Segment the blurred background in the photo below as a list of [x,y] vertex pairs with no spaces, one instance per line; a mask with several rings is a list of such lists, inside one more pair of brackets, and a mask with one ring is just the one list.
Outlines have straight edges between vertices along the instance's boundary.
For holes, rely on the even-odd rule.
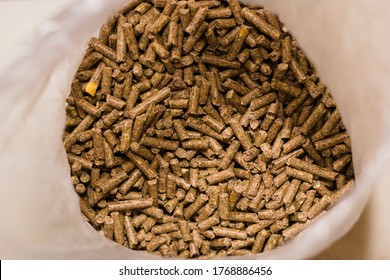
[[[342,238],[325,251],[313,258],[316,259],[390,259],[390,242],[389,237],[390,229],[387,212],[388,206],[388,197],[390,197],[390,189],[381,187],[374,190],[366,207],[359,220],[347,235]],[[4,62],[10,54],[14,51],[14,47],[22,43],[26,36],[30,34],[43,22],[59,11],[65,6],[70,4],[73,0],[28,0],[23,1],[15,0],[0,0],[0,36],[1,40],[0,49],[0,64]],[[387,184],[379,184],[384,187]],[[381,178],[383,181],[387,178]]]

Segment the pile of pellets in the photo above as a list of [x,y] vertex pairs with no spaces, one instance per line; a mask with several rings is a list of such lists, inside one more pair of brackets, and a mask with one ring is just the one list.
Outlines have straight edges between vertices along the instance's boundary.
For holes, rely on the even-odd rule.
[[168,257],[208,259],[225,256],[258,253],[276,248],[306,228],[313,219],[328,209],[354,185],[350,139],[342,122],[340,114],[327,88],[320,81],[315,69],[276,15],[263,8],[240,5],[237,0],[212,0],[198,1],[156,0],[152,1],[130,0],[119,12],[109,18],[102,27],[98,38],[91,38],[84,57],[76,73],[66,105],[67,117],[63,140],[71,170],[71,177],[75,190],[80,196],[81,211],[91,225],[108,238],[131,249],[152,252]]

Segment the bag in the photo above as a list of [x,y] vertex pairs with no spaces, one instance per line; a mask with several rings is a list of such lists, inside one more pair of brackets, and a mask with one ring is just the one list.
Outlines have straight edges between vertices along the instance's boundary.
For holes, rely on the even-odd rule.
[[[110,13],[121,5],[123,1],[94,1],[82,0],[65,9],[58,15],[45,23],[23,45],[16,49],[13,56],[0,70],[0,210],[0,259],[160,259],[157,255],[130,250],[105,238],[83,220],[80,213],[77,194],[73,191],[68,163],[61,138],[65,121],[65,99],[69,92],[73,76],[81,60],[87,40]],[[386,145],[389,141],[386,120],[390,114],[385,106],[389,98],[386,92],[390,87],[387,77],[390,64],[386,44],[373,44],[390,38],[382,38],[390,26],[388,17],[385,13],[390,4],[384,0],[370,1],[357,0],[348,6],[344,1],[274,1],[252,1],[257,4],[264,4],[280,16],[317,67],[321,78],[329,87],[337,103],[352,140],[354,165],[356,177],[356,188],[326,213],[317,219],[300,235],[275,250],[257,255],[239,256],[234,259],[302,259],[311,257],[328,247],[347,232],[359,217],[373,188],[386,173],[388,154]]]

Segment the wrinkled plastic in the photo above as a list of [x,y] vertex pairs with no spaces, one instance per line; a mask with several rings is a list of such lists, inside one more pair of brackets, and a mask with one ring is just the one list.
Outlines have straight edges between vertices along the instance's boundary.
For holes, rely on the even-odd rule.
[[[85,222],[80,214],[77,196],[73,190],[69,174],[69,168],[61,137],[65,121],[65,99],[69,92],[71,81],[81,59],[87,40],[97,29],[111,12],[124,2],[122,0],[77,1],[51,20],[44,23],[39,30],[17,49],[8,63],[0,66],[0,259],[16,258],[95,259],[159,259],[155,255],[129,250],[104,238]],[[390,169],[389,160],[389,124],[390,111],[386,109],[389,102],[390,81],[387,76],[390,71],[390,38],[384,34],[390,34],[390,19],[386,13],[390,8],[389,1],[347,0],[340,1],[280,0],[258,1],[252,0],[251,3],[262,4],[279,14],[318,69],[322,80],[329,86],[341,112],[345,124],[351,136],[356,177],[356,188],[333,208],[311,224],[309,228],[285,245],[271,252],[234,258],[249,259],[298,259],[309,258],[322,251],[346,233],[358,219],[379,176],[385,176]]]

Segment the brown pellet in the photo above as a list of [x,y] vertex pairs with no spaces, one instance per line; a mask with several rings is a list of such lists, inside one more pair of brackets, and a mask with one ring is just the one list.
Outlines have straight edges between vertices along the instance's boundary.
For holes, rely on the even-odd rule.
[[301,132],[305,135],[307,135],[309,132],[316,124],[322,116],[326,112],[325,105],[322,103],[320,103],[313,111],[309,117],[307,119],[302,125],[300,129]]
[[114,236],[114,222],[112,218],[108,216],[106,216],[104,221],[103,232],[105,237],[109,239],[113,240]]
[[216,139],[222,141],[226,141],[221,134],[219,134],[214,130],[210,127],[200,120],[192,117],[189,117],[186,122],[186,126],[187,126],[199,132]]
[[207,202],[209,197],[205,194],[201,194],[196,200],[185,209],[184,210],[184,216],[187,220],[193,215]]
[[230,61],[224,58],[222,58],[218,56],[207,54],[203,54],[201,58],[201,62],[207,64],[212,65],[218,67],[229,68],[238,69],[241,67],[241,63],[237,61]]
[[284,155],[289,153],[296,149],[305,143],[305,137],[302,135],[300,134],[298,135],[290,140],[291,141],[286,142],[283,146],[283,150],[282,154]]
[[110,239],[131,249],[153,252],[162,256],[203,259],[259,253],[275,248],[296,235],[353,188],[354,182],[350,140],[338,109],[326,86],[321,82],[313,65],[306,57],[299,45],[276,16],[264,8],[242,5],[238,1],[128,0],[127,4],[103,24],[98,38],[92,38],[75,76],[66,105],[66,120],[63,140],[69,162],[73,188],[79,194],[81,211],[91,225]]
[[108,193],[121,183],[128,178],[128,176],[124,171],[120,172],[114,176],[112,177],[99,187],[100,192],[104,193],[102,194],[106,194]]
[[269,24],[259,16],[251,10],[250,9],[245,7],[246,8],[243,8],[241,13],[242,17],[250,22],[257,27],[260,31],[269,36],[274,40],[278,40],[281,34],[278,30]]
[[270,235],[269,231],[268,231],[264,229],[257,234],[251,250],[252,253],[259,253],[263,251],[263,248],[265,243],[267,239]]
[[333,171],[302,160],[296,158],[292,158],[287,161],[288,165],[298,169],[302,170],[329,180],[335,180],[335,179],[338,174],[338,173]]
[[317,202],[313,204],[311,208],[308,210],[307,215],[309,219],[312,219],[318,215],[328,207],[331,201],[330,197],[327,195],[325,195]]
[[233,239],[245,240],[247,237],[247,235],[245,231],[230,228],[218,227],[213,227],[212,229],[216,236],[225,237],[227,237]]
[[111,48],[100,41],[99,39],[95,38],[91,38],[91,39],[89,42],[89,46],[94,49],[99,53],[115,62],[119,62],[117,60],[116,52]]
[[320,151],[323,151],[329,148],[333,147],[338,144],[343,143],[344,140],[348,138],[349,138],[348,134],[344,132],[345,133],[340,133],[322,140],[317,141],[313,144],[315,144],[315,148]]
[[186,41],[183,44],[182,48],[185,54],[189,53],[194,47],[198,42],[205,32],[207,31],[208,25],[207,23],[203,22],[194,34],[190,35]]
[[199,8],[196,13],[188,24],[185,30],[185,31],[191,35],[193,35],[199,29],[201,25],[204,21],[207,15],[208,9],[207,7],[201,7],[203,8]]
[[233,42],[228,53],[226,57],[228,60],[232,61],[236,59],[239,52],[240,52],[243,45],[249,33],[249,30],[247,26],[241,26],[237,36]]
[[313,175],[307,172],[297,169],[289,167],[286,168],[287,176],[295,178],[306,182],[311,183],[313,182]]
[[150,165],[147,161],[133,153],[129,151],[126,154],[127,157],[133,162],[135,166],[137,166],[142,173],[149,179],[153,179],[157,177],[157,173],[156,172]]
[[169,88],[163,88],[154,95],[141,103],[135,107],[129,110],[129,116],[133,118],[145,112],[151,104],[156,104],[166,99],[170,96],[171,93]]
[[286,240],[291,238],[295,236],[305,229],[309,224],[309,222],[301,223],[298,222],[286,228],[282,231],[282,234],[283,236]]
[[316,164],[320,166],[324,166],[325,164],[323,157],[321,155],[314,145],[310,140],[311,139],[306,139],[305,143],[302,146],[305,151],[309,156]]
[[171,150],[173,151],[177,150],[180,144],[178,141],[164,139],[158,138],[156,138],[145,136],[141,138],[140,143],[141,144],[145,146],[161,149],[167,150]]
[[294,97],[299,97],[301,94],[301,90],[298,88],[285,82],[281,82],[283,81],[273,79],[271,83],[271,86],[273,90],[277,90],[282,91],[289,94]]
[[251,139],[247,133],[248,132],[245,132],[238,119],[237,118],[233,118],[229,124],[233,131],[236,136],[240,142],[241,146],[246,150],[249,150],[253,145]]
[[143,199],[138,199],[125,201],[113,202],[109,202],[108,207],[109,211],[122,211],[129,210],[146,208],[152,206],[153,200],[150,198],[145,198]]

